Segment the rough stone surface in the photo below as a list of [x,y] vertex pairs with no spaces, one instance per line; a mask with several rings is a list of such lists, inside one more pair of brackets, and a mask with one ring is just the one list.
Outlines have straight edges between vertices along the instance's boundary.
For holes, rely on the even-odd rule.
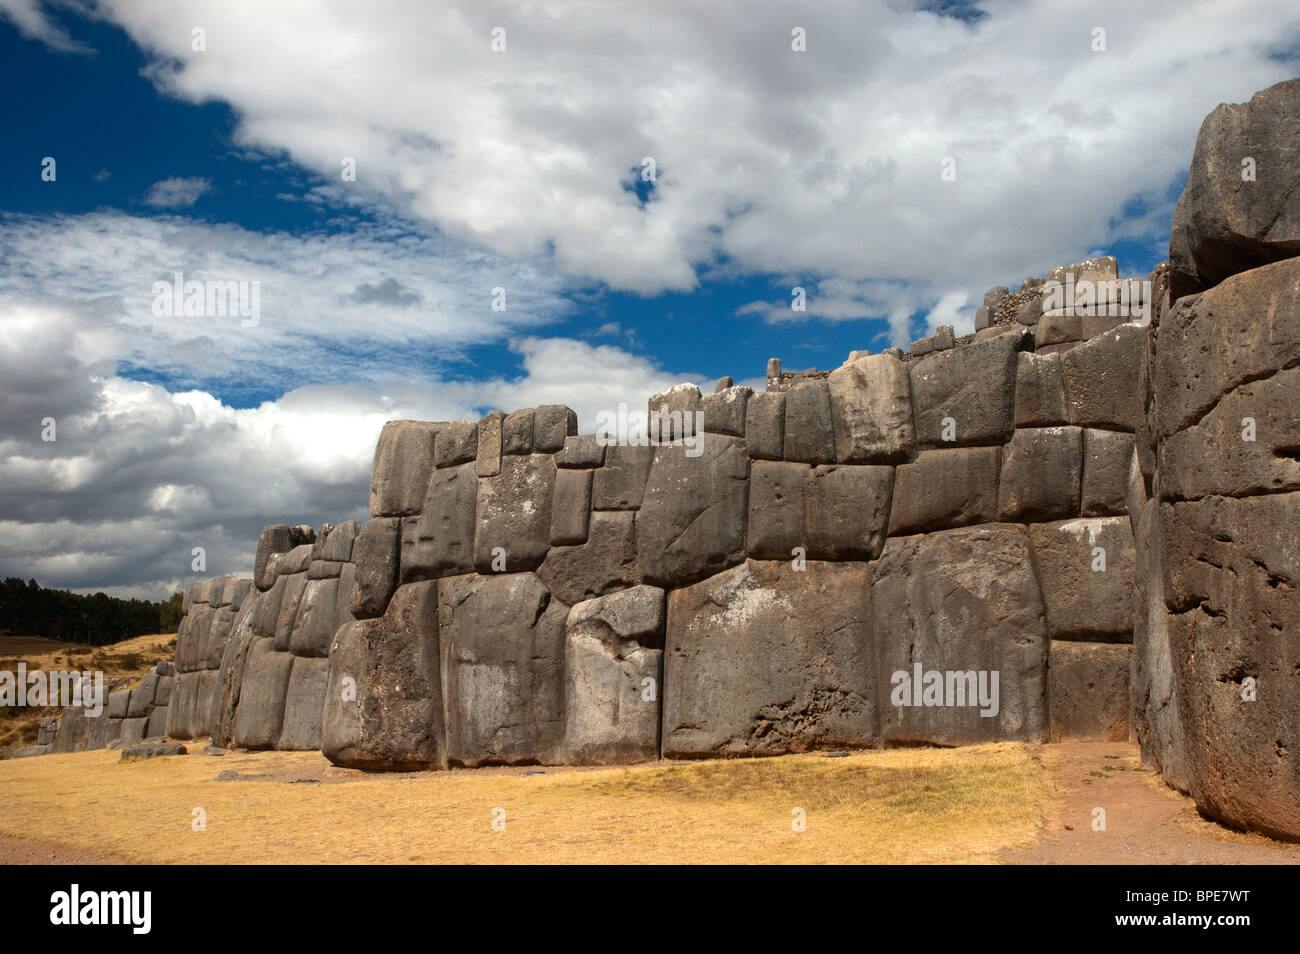
[[1129,739],[1129,699],[1130,646],[1102,643],[1052,641],[1050,649],[1049,667],[1050,740],[1056,742],[1079,740],[1121,742]]
[[831,463],[835,461],[835,434],[832,415],[829,385],[826,380],[810,380],[795,385],[785,394],[784,459],[808,463]]
[[235,745],[250,749],[274,749],[278,743],[284,715],[286,694],[294,658],[290,653],[275,651],[272,640],[260,639],[253,643],[248,652],[234,728],[233,739]]
[[636,527],[637,513],[633,511],[597,511],[590,514],[586,541],[579,545],[552,547],[536,574],[557,598],[569,606],[604,594],[618,588],[635,584],[640,578],[637,560]]
[[[1016,375],[1019,352],[1033,348],[1033,334],[1027,330],[1020,333],[1010,333],[934,354],[909,364],[915,435],[918,447],[929,448],[1004,443],[1011,435],[1014,418]],[[945,441],[945,418],[953,422],[955,440]]]
[[564,449],[570,438],[577,435],[578,421],[576,412],[564,405],[542,405],[534,411],[533,436],[534,450],[538,453],[559,453]]
[[372,516],[400,516],[418,513],[425,497],[430,473],[434,465],[434,447],[439,433],[446,425],[442,423],[411,421],[393,421],[385,424],[377,445],[371,471],[370,510]]
[[872,746],[877,738],[877,712],[871,643],[869,570],[861,563],[810,563],[804,572],[782,562],[750,561],[668,595],[664,680],[662,749],[665,757],[714,757],[722,755],[771,755],[819,749]]
[[294,658],[286,692],[283,722],[277,744],[278,749],[292,751],[319,750],[321,743],[322,716],[330,662],[325,658],[299,658]]
[[1127,513],[1126,491],[1129,474],[1129,466],[1134,452],[1134,439],[1132,434],[1088,428],[1084,431],[1082,480],[1081,487],[1081,511],[1084,516],[1109,516]]
[[493,573],[494,550],[504,549],[506,573],[535,569],[546,556],[549,545],[552,504],[556,476],[553,455],[529,455],[502,458],[500,475],[480,479],[477,490],[476,527],[474,542],[474,564],[480,573]]
[[702,436],[700,457],[688,457],[682,447],[656,447],[643,502],[637,521],[637,549],[639,569],[645,582],[660,586],[680,586],[742,561],[745,550],[749,465],[743,442],[723,436],[706,434]]
[[[880,692],[881,737],[888,743],[966,744],[998,740],[1044,741],[1049,727],[1046,703],[1048,642],[1041,599],[1031,566],[1028,540],[1021,526],[989,525],[890,539],[872,570],[871,595]],[[982,715],[983,708],[967,694],[964,705],[926,705],[924,692],[920,692],[921,705],[914,705],[916,687],[903,683],[900,673],[912,677],[918,664],[923,672],[941,672],[947,689],[947,672],[973,674],[999,672],[996,714]],[[962,703],[955,690],[970,683],[953,678],[953,703]]]
[[438,433],[435,445],[435,466],[440,468],[475,461],[478,451],[478,428],[476,422],[457,421],[445,425]]
[[1074,425],[1136,431],[1144,402],[1140,390],[1140,364],[1144,353],[1147,328],[1132,325],[1124,325],[1091,339],[1061,354],[1061,360],[1066,386],[1069,422]]
[[447,756],[454,765],[551,763],[559,759],[563,735],[563,678],[564,628],[568,611],[531,572],[488,577],[464,576],[439,581],[438,612],[446,719]]
[[654,452],[653,446],[623,445],[613,444],[605,447],[604,465],[594,472],[592,492],[592,510],[634,510],[641,506]]
[[748,456],[757,459],[780,460],[783,454],[786,398],[784,392],[765,392],[754,392],[747,405],[746,418],[746,441]]
[[[477,518],[477,499],[481,488],[474,465],[466,464],[434,470],[423,512],[419,518],[403,522],[403,534],[400,577],[402,582],[439,578],[445,575],[468,572],[474,568],[473,549]],[[511,464],[511,473],[516,472],[518,462]]]
[[1014,422],[1016,427],[1048,426],[1068,423],[1068,414],[1064,375],[1059,354],[1037,354],[1023,351],[1018,357]]
[[120,757],[120,761],[133,761],[170,756],[186,755],[187,750],[183,744],[176,742],[167,743],[163,742],[157,743],[137,742],[122,748]]
[[331,762],[348,767],[378,770],[405,770],[446,767],[439,651],[437,581],[423,581],[399,586],[382,618],[352,622],[339,629],[329,659],[329,674],[322,720],[322,751]]
[[353,615],[359,619],[372,618],[382,615],[397,585],[399,572],[401,519],[397,518],[372,518],[361,527],[353,547],[356,568],[353,587],[348,595]]
[[703,415],[704,431],[711,433],[744,437],[746,432],[746,412],[749,400],[753,393],[751,388],[743,386],[729,386],[703,397],[700,404],[700,409]]
[[591,504],[592,470],[557,470],[550,533],[550,545],[577,545],[586,542]]
[[506,416],[501,430],[501,453],[506,454],[520,455],[533,453],[534,445],[533,427],[534,423],[534,408],[515,410]]
[[1018,428],[1004,451],[999,484],[999,513],[1003,521],[1044,521],[1079,515],[1082,477],[1082,429],[1074,427]]
[[1073,519],[1060,522],[1033,525],[1028,528],[1035,564],[1042,589],[1048,632],[1053,639],[1087,640],[1101,642],[1130,642],[1133,625],[1134,590],[1133,581],[1137,571],[1131,526],[1127,517]]
[[295,656],[316,657],[327,657],[336,627],[337,617],[338,579],[307,580],[290,640],[290,650]]
[[996,446],[929,450],[920,452],[914,461],[900,466],[895,477],[890,515],[889,534],[894,536],[995,521],[998,516],[998,482],[1001,451]]
[[556,467],[589,469],[603,466],[606,447],[595,435],[568,436],[564,442],[563,449],[555,454]]
[[[273,555],[290,551],[295,544],[292,539],[290,527],[284,524],[277,524],[264,527],[259,536],[255,560],[254,581],[259,590],[267,590],[274,582],[274,575],[268,571],[268,566]],[[183,612],[189,612],[189,606],[183,606]]]
[[882,464],[902,463],[915,455],[910,384],[907,366],[894,356],[882,354],[860,358],[832,372],[828,379],[834,434],[836,458],[839,462]]
[[639,586],[577,604],[568,613],[565,632],[564,673],[565,690],[563,756],[570,764],[609,764],[648,761],[658,757],[665,593],[654,587]]
[[[1295,169],[1300,168],[1300,80],[1292,79],[1257,93],[1246,104],[1221,104],[1205,118],[1199,131],[1186,185],[1175,211],[1170,244],[1171,267],[1179,274],[1174,284],[1190,291],[1208,288],[1237,273],[1300,254],[1300,190],[1296,189]],[[1255,181],[1243,181],[1243,160],[1249,156],[1255,163]]]
[[276,651],[286,652],[290,650],[292,636],[303,594],[306,588],[307,580],[305,573],[293,575],[287,578],[279,615],[277,620],[274,641]]

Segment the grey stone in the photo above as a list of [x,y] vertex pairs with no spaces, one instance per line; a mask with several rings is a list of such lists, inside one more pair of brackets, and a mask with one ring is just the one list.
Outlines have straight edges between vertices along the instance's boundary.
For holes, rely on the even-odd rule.
[[[397,584],[399,571],[401,522],[399,518],[372,518],[361,527],[353,547],[355,564],[355,582],[350,595],[352,613],[358,618],[370,618],[382,615]],[[441,480],[443,471],[435,474]]]
[[1134,436],[1128,433],[1087,428],[1084,432],[1081,512],[1084,517],[1117,515],[1127,513],[1126,491],[1131,460],[1134,452]]
[[1065,379],[1059,354],[1037,354],[1023,351],[1018,357],[1014,422],[1016,427],[1048,426],[1068,423],[1068,412],[1065,387]]
[[1070,424],[1134,431],[1142,414],[1143,398],[1139,388],[1141,363],[1147,334],[1146,329],[1132,325],[1125,325],[1079,345],[1060,355],[1065,379]]
[[132,761],[171,756],[178,756],[187,754],[187,748],[179,742],[163,743],[136,742],[123,748],[120,757],[120,761]]
[[703,397],[700,403],[700,409],[703,416],[704,430],[709,433],[746,437],[746,411],[749,400],[753,393],[751,388],[743,386],[730,386]]
[[203,669],[212,669],[219,668],[226,641],[229,637],[237,614],[233,606],[227,605],[217,609],[214,613],[206,644],[203,660]]
[[835,459],[835,441],[829,385],[824,379],[798,383],[785,393],[784,459],[808,463],[833,463]]
[[[1232,275],[1282,259],[1300,256],[1300,193],[1296,189],[1295,171],[1300,165],[1300,80],[1291,79],[1254,94],[1246,104],[1221,104],[1207,116],[1200,128],[1185,188],[1176,207],[1170,243],[1170,258],[1179,294],[1216,285]],[[1243,182],[1243,162],[1248,156],[1253,162],[1256,179]]]
[[242,692],[249,651],[255,641],[265,638],[257,634],[254,616],[238,625],[226,645],[213,696],[210,720],[210,731],[214,743],[224,748],[233,744],[236,716]]
[[604,464],[593,474],[592,510],[635,510],[641,506],[655,448],[650,446],[611,444],[605,448]]
[[156,678],[154,697],[154,705],[160,707],[168,705],[174,682],[174,675],[160,675]]
[[592,470],[557,470],[549,541],[553,545],[576,545],[586,542],[591,504]]
[[578,420],[576,412],[564,405],[541,405],[534,412],[533,434],[534,450],[538,453],[550,453],[557,454],[566,448],[569,438],[577,436]]
[[23,746],[14,749],[9,758],[15,759],[33,757],[43,755],[50,754],[52,750],[52,746],[48,744],[37,744],[33,745]]
[[281,652],[289,652],[292,636],[302,597],[307,585],[306,573],[291,576],[287,578],[274,638],[275,650]]
[[139,718],[127,718],[122,721],[119,739],[125,744],[137,742],[145,737],[149,720],[146,716]]
[[662,651],[664,635],[664,592],[654,587],[639,586],[577,604],[569,611],[565,633],[564,672],[565,689],[563,758],[569,764],[610,764],[649,761],[658,757]]
[[477,430],[478,444],[476,459],[476,474],[480,477],[497,476],[501,471],[501,461],[504,444],[505,413],[499,410],[494,410],[480,419]]
[[[183,615],[189,612],[194,603],[196,603],[200,592],[200,585],[197,583],[191,583],[186,586],[183,592],[182,605],[181,610]],[[259,540],[259,551],[261,545]]]
[[1083,338],[1081,317],[1071,314],[1052,314],[1044,313],[1036,327],[1036,338],[1037,346],[1040,350],[1044,347],[1079,341]]
[[1004,450],[999,486],[999,514],[1003,521],[1044,521],[1077,516],[1080,511],[1082,468],[1082,429],[1075,427],[1018,428]]
[[477,512],[477,499],[480,487],[474,466],[466,464],[436,470],[430,482],[429,494],[420,518],[403,525],[410,539],[404,540],[401,561],[402,582],[407,582],[469,571],[473,569],[473,551]]
[[126,717],[128,711],[130,691],[129,689],[121,689],[109,692],[107,710],[109,717],[120,719]]
[[176,675],[171,699],[167,708],[166,736],[185,739],[194,737],[195,712],[199,685],[199,676],[197,672],[184,672]]
[[494,552],[499,548],[505,551],[506,573],[535,569],[545,558],[549,545],[552,504],[556,475],[553,457],[549,454],[502,458],[500,475],[481,479],[477,490],[476,529],[474,543],[474,565],[482,573],[493,573]]
[[871,644],[869,570],[859,563],[814,563],[802,572],[783,562],[751,561],[669,594],[663,694],[663,755],[668,758],[780,754],[822,748],[860,747],[875,744],[878,726]]
[[746,419],[746,443],[748,455],[756,459],[781,460],[783,454],[784,440],[786,395],[782,391],[755,392],[747,402]]
[[715,385],[714,393],[718,393],[734,386],[734,380],[732,376],[723,376],[718,379]]
[[1035,296],[1031,296],[1021,303],[1016,312],[1016,320],[1019,324],[1032,327],[1037,325],[1042,317],[1042,298]]
[[811,479],[812,465],[785,461],[756,460],[751,465],[747,538],[747,553],[751,558],[789,560],[797,547],[807,547],[807,487]]
[[52,717],[42,719],[38,729],[37,744],[42,745],[52,744],[57,734],[58,720]]
[[448,425],[440,422],[392,421],[385,424],[376,447],[371,473],[370,510],[372,516],[400,516],[418,513],[426,494],[430,474],[433,468],[435,442],[441,430]]
[[322,556],[323,560],[343,562],[348,562],[352,560],[352,550],[359,528],[359,523],[355,520],[349,520],[333,528],[327,540]]
[[973,447],[921,451],[913,462],[901,465],[895,476],[889,520],[889,534],[895,536],[997,521],[998,515],[998,488],[1000,449],[996,447]]
[[1129,692],[1130,646],[1097,643],[1052,641],[1050,649],[1049,676],[1050,739],[1054,742],[1074,741],[1127,742],[1129,737]]
[[534,448],[533,443],[534,409],[528,408],[511,412],[504,420],[501,433],[501,450],[503,454],[523,455],[533,453]]
[[311,563],[313,544],[301,544],[284,554],[280,555],[275,568],[278,575],[283,576],[306,573]]
[[438,627],[440,633],[448,758],[452,763],[466,766],[554,762],[559,758],[563,737],[563,678],[564,628],[568,611],[532,573],[491,576],[466,576],[439,580]]
[[297,657],[293,661],[286,693],[283,721],[277,743],[278,750],[300,751],[319,750],[321,743],[322,716],[329,673],[329,660],[325,658],[309,658]]
[[590,514],[586,541],[580,545],[552,546],[536,574],[558,599],[568,606],[602,595],[614,589],[635,584],[639,581],[635,525],[637,518],[636,511],[595,511]]
[[[166,733],[166,716],[167,718],[166,706],[156,706],[151,710],[146,729],[146,733],[148,737],[163,737]],[[108,723],[107,718],[103,722]]]
[[560,468],[576,468],[585,469],[602,467],[605,457],[605,445],[599,441],[596,435],[584,435],[580,436],[570,436],[565,439],[563,449],[555,454],[555,465]]
[[50,751],[55,754],[62,754],[85,750],[90,732],[90,722],[84,709],[80,707],[68,707],[63,713]]
[[148,715],[153,702],[156,683],[156,675],[152,673],[146,673],[137,687],[131,690],[130,696],[127,707],[126,718],[137,718]]
[[892,468],[881,466],[821,465],[813,466],[790,462],[754,462],[750,489],[747,552],[752,557],[789,560],[796,556],[814,559],[875,559],[883,545],[888,518],[893,474]]
[[438,581],[423,581],[399,586],[382,618],[353,622],[339,629],[329,659],[329,675],[322,720],[322,752],[334,764],[364,769],[403,770],[447,767],[439,654]]
[[745,550],[749,465],[743,442],[726,436],[704,434],[698,457],[688,457],[682,447],[657,447],[655,451],[643,504],[637,520],[637,555],[639,568],[644,582],[665,587],[685,584],[742,561]]
[[476,460],[478,452],[478,428],[475,422],[458,421],[449,423],[439,431],[435,445],[435,465],[439,468],[458,465]]
[[[890,539],[872,571],[871,587],[882,737],[887,743],[969,744],[999,740],[1044,741],[1048,730],[1046,699],[1048,643],[1039,588],[1032,572],[1028,542],[1022,527],[989,525]],[[926,705],[926,675],[917,686],[917,670],[941,674],[946,705]],[[980,673],[986,673],[986,689],[997,672],[996,714],[980,705],[971,684],[978,688]],[[950,672],[953,695],[947,698]]]
[[674,386],[665,392],[651,396],[648,403],[647,433],[653,441],[665,443],[693,436],[697,430],[697,413],[701,410],[702,397],[697,386],[688,382]]
[[307,571],[307,577],[309,581],[325,579],[337,579],[341,573],[344,563],[330,560],[313,560]]
[[295,656],[316,657],[327,657],[335,631],[337,618],[338,579],[317,579],[308,581],[304,590],[290,639],[290,650]]
[[883,464],[904,462],[915,455],[910,382],[906,364],[891,355],[884,354],[861,358],[832,372],[828,380],[834,435],[836,460],[844,462]]
[[1043,597],[1048,633],[1053,638],[1105,642],[1130,642],[1133,623],[1135,556],[1131,526],[1127,516],[1076,519],[1030,526],[1028,530]]
[[[1027,331],[1020,334],[1006,334],[935,354],[909,364],[915,435],[918,448],[928,448],[1003,443],[1009,438],[1013,427],[1017,360],[1020,351],[1032,348],[1033,334]],[[954,423],[954,441],[944,441],[946,418]]]
[[253,630],[258,637],[275,637],[284,595],[290,578],[281,576],[277,578],[272,586],[259,597],[253,616]]
[[989,328],[991,324],[991,314],[990,310],[987,306],[981,305],[976,311],[974,322],[974,327],[976,331],[980,331]]
[[280,736],[284,714],[286,693],[294,659],[289,653],[276,651],[272,641],[258,638],[249,648],[234,726],[233,741],[236,746],[255,750],[275,748]]

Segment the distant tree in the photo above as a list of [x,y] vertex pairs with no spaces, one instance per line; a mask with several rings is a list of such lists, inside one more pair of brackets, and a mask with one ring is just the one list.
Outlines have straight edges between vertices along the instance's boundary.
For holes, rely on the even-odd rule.
[[[122,600],[101,592],[86,596],[63,590],[42,588],[36,581],[7,578],[0,585],[0,630],[22,635],[43,637],[97,646],[109,644],[140,635],[174,631],[179,621],[181,594],[177,593],[164,603],[136,599]],[[168,613],[166,627],[163,619],[164,611]]]

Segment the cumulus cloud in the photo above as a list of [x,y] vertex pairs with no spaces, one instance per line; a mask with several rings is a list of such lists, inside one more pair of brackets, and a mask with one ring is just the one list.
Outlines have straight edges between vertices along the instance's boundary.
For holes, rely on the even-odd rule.
[[87,48],[73,40],[63,28],[44,11],[40,0],[0,0],[0,20],[8,20],[27,38],[37,40],[59,51],[83,53],[88,52]]
[[[350,0],[314,3],[309,17],[293,6],[177,3],[173,0],[106,0],[96,9],[126,30],[153,60],[149,75],[164,92],[196,102],[220,98],[236,107],[241,145],[288,156],[343,188],[380,193],[452,236],[512,257],[548,253],[562,273],[641,293],[689,289],[717,268],[860,281],[933,280],[932,301],[960,288],[972,296],[1115,240],[1127,200],[1141,198],[1155,223],[1169,221],[1171,187],[1185,169],[1198,122],[1220,100],[1237,100],[1290,75],[1285,58],[1268,54],[1295,47],[1300,20],[1292,0],[1208,4],[989,0],[971,23],[893,0],[828,0],[822,4],[669,1],[626,8],[560,1],[523,5],[497,0],[383,6],[361,18]],[[655,159],[656,182],[646,202],[626,187],[646,156]],[[190,51],[190,28],[201,19],[208,33],[205,53]],[[357,160],[357,182],[339,182],[342,158]],[[494,53],[489,42],[493,27],[505,29],[506,50]],[[790,49],[795,25],[806,30],[807,52]],[[1106,51],[1093,52],[1093,30],[1106,29]],[[955,160],[956,181],[940,179],[944,159]]]
[[144,204],[157,208],[189,208],[203,195],[212,189],[210,180],[200,177],[185,178],[181,177],[171,177],[158,181],[152,185],[143,199]]

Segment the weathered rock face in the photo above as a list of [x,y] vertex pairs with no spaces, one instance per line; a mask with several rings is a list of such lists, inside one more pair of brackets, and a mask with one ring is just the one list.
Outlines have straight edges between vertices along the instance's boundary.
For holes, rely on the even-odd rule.
[[873,559],[883,546],[893,483],[893,468],[884,466],[810,465],[793,462],[756,461],[753,465],[749,504],[748,552],[751,556],[766,559],[790,559],[797,556],[814,559]]
[[249,648],[235,721],[233,738],[235,745],[252,749],[275,748],[279,740],[284,713],[285,700],[294,657],[289,653],[275,651],[273,639],[259,639]]
[[1041,586],[1048,632],[1051,638],[1105,642],[1130,642],[1133,627],[1134,579],[1136,570],[1132,531],[1128,517],[1077,519],[1034,525],[1028,528],[1035,566]]
[[1222,104],[1207,116],[1199,131],[1186,186],[1176,208],[1170,243],[1170,257],[1179,294],[1208,288],[1239,272],[1300,255],[1300,194],[1295,189],[1295,170],[1300,167],[1300,80],[1292,79],[1255,94],[1247,104]]
[[383,618],[350,622],[338,629],[330,655],[321,734],[321,750],[336,765],[379,770],[404,770],[446,767],[439,650],[437,581],[423,581],[398,587]]
[[[891,538],[872,570],[871,587],[882,737],[887,742],[902,743],[922,741],[943,744],[964,744],[1002,739],[1045,741],[1048,728],[1046,701],[1048,641],[1042,601],[1031,567],[1029,541],[1023,528],[1012,525],[989,525],[915,536]],[[935,693],[932,672],[942,681]],[[997,673],[997,692],[993,692],[993,673]],[[986,702],[979,704],[982,685]]]
[[1050,737],[1052,741],[1127,741],[1129,737],[1130,693],[1129,688],[1130,646],[1109,644],[1053,641],[1050,648],[1049,691],[1051,724]]
[[552,503],[556,474],[553,456],[548,455],[503,456],[498,476],[480,477],[477,490],[477,511],[473,553],[475,566],[480,573],[509,572],[537,569],[549,550]]
[[371,472],[370,511],[374,517],[411,515],[419,513],[426,494],[430,475],[434,466],[435,441],[445,424],[413,421],[394,421],[386,424],[377,445]]
[[909,460],[915,453],[910,382],[906,365],[894,355],[863,356],[832,372],[828,379],[834,434],[836,460],[843,463],[894,464]]
[[921,451],[914,461],[899,467],[894,483],[889,531],[890,535],[903,535],[997,520],[1000,449],[996,447],[976,447]]
[[679,586],[740,562],[744,558],[749,478],[749,462],[742,442],[720,435],[705,434],[701,440],[701,456],[689,457],[682,446],[656,448],[637,525],[637,551],[640,571],[645,582],[660,586]]
[[356,568],[353,589],[348,595],[352,613],[357,619],[367,619],[382,616],[398,583],[401,523],[399,518],[373,518],[361,527],[353,547]]
[[568,606],[638,583],[636,530],[637,515],[636,511],[595,511],[590,514],[586,541],[580,545],[552,547],[536,573],[553,595]]
[[564,761],[571,764],[612,764],[654,760],[658,755],[664,623],[664,591],[653,587],[637,586],[603,597],[579,603],[569,611],[565,629],[564,670],[565,696],[563,746]]
[[877,736],[876,698],[871,639],[869,572],[864,563],[811,563],[801,572],[782,562],[749,561],[696,584],[670,592],[668,600],[662,743],[664,757],[709,757],[723,755],[772,755],[818,748],[873,745]]
[[438,625],[442,650],[442,679],[446,716],[447,758],[458,765],[547,763],[559,760],[563,734],[563,697],[564,629],[569,610],[552,597],[544,585],[531,573],[448,578],[439,582]]
[[932,354],[909,365],[916,441],[919,447],[928,448],[1005,443],[1013,429],[1018,354],[1033,347],[1033,334],[1027,330],[1021,333],[1006,334],[965,346]]

